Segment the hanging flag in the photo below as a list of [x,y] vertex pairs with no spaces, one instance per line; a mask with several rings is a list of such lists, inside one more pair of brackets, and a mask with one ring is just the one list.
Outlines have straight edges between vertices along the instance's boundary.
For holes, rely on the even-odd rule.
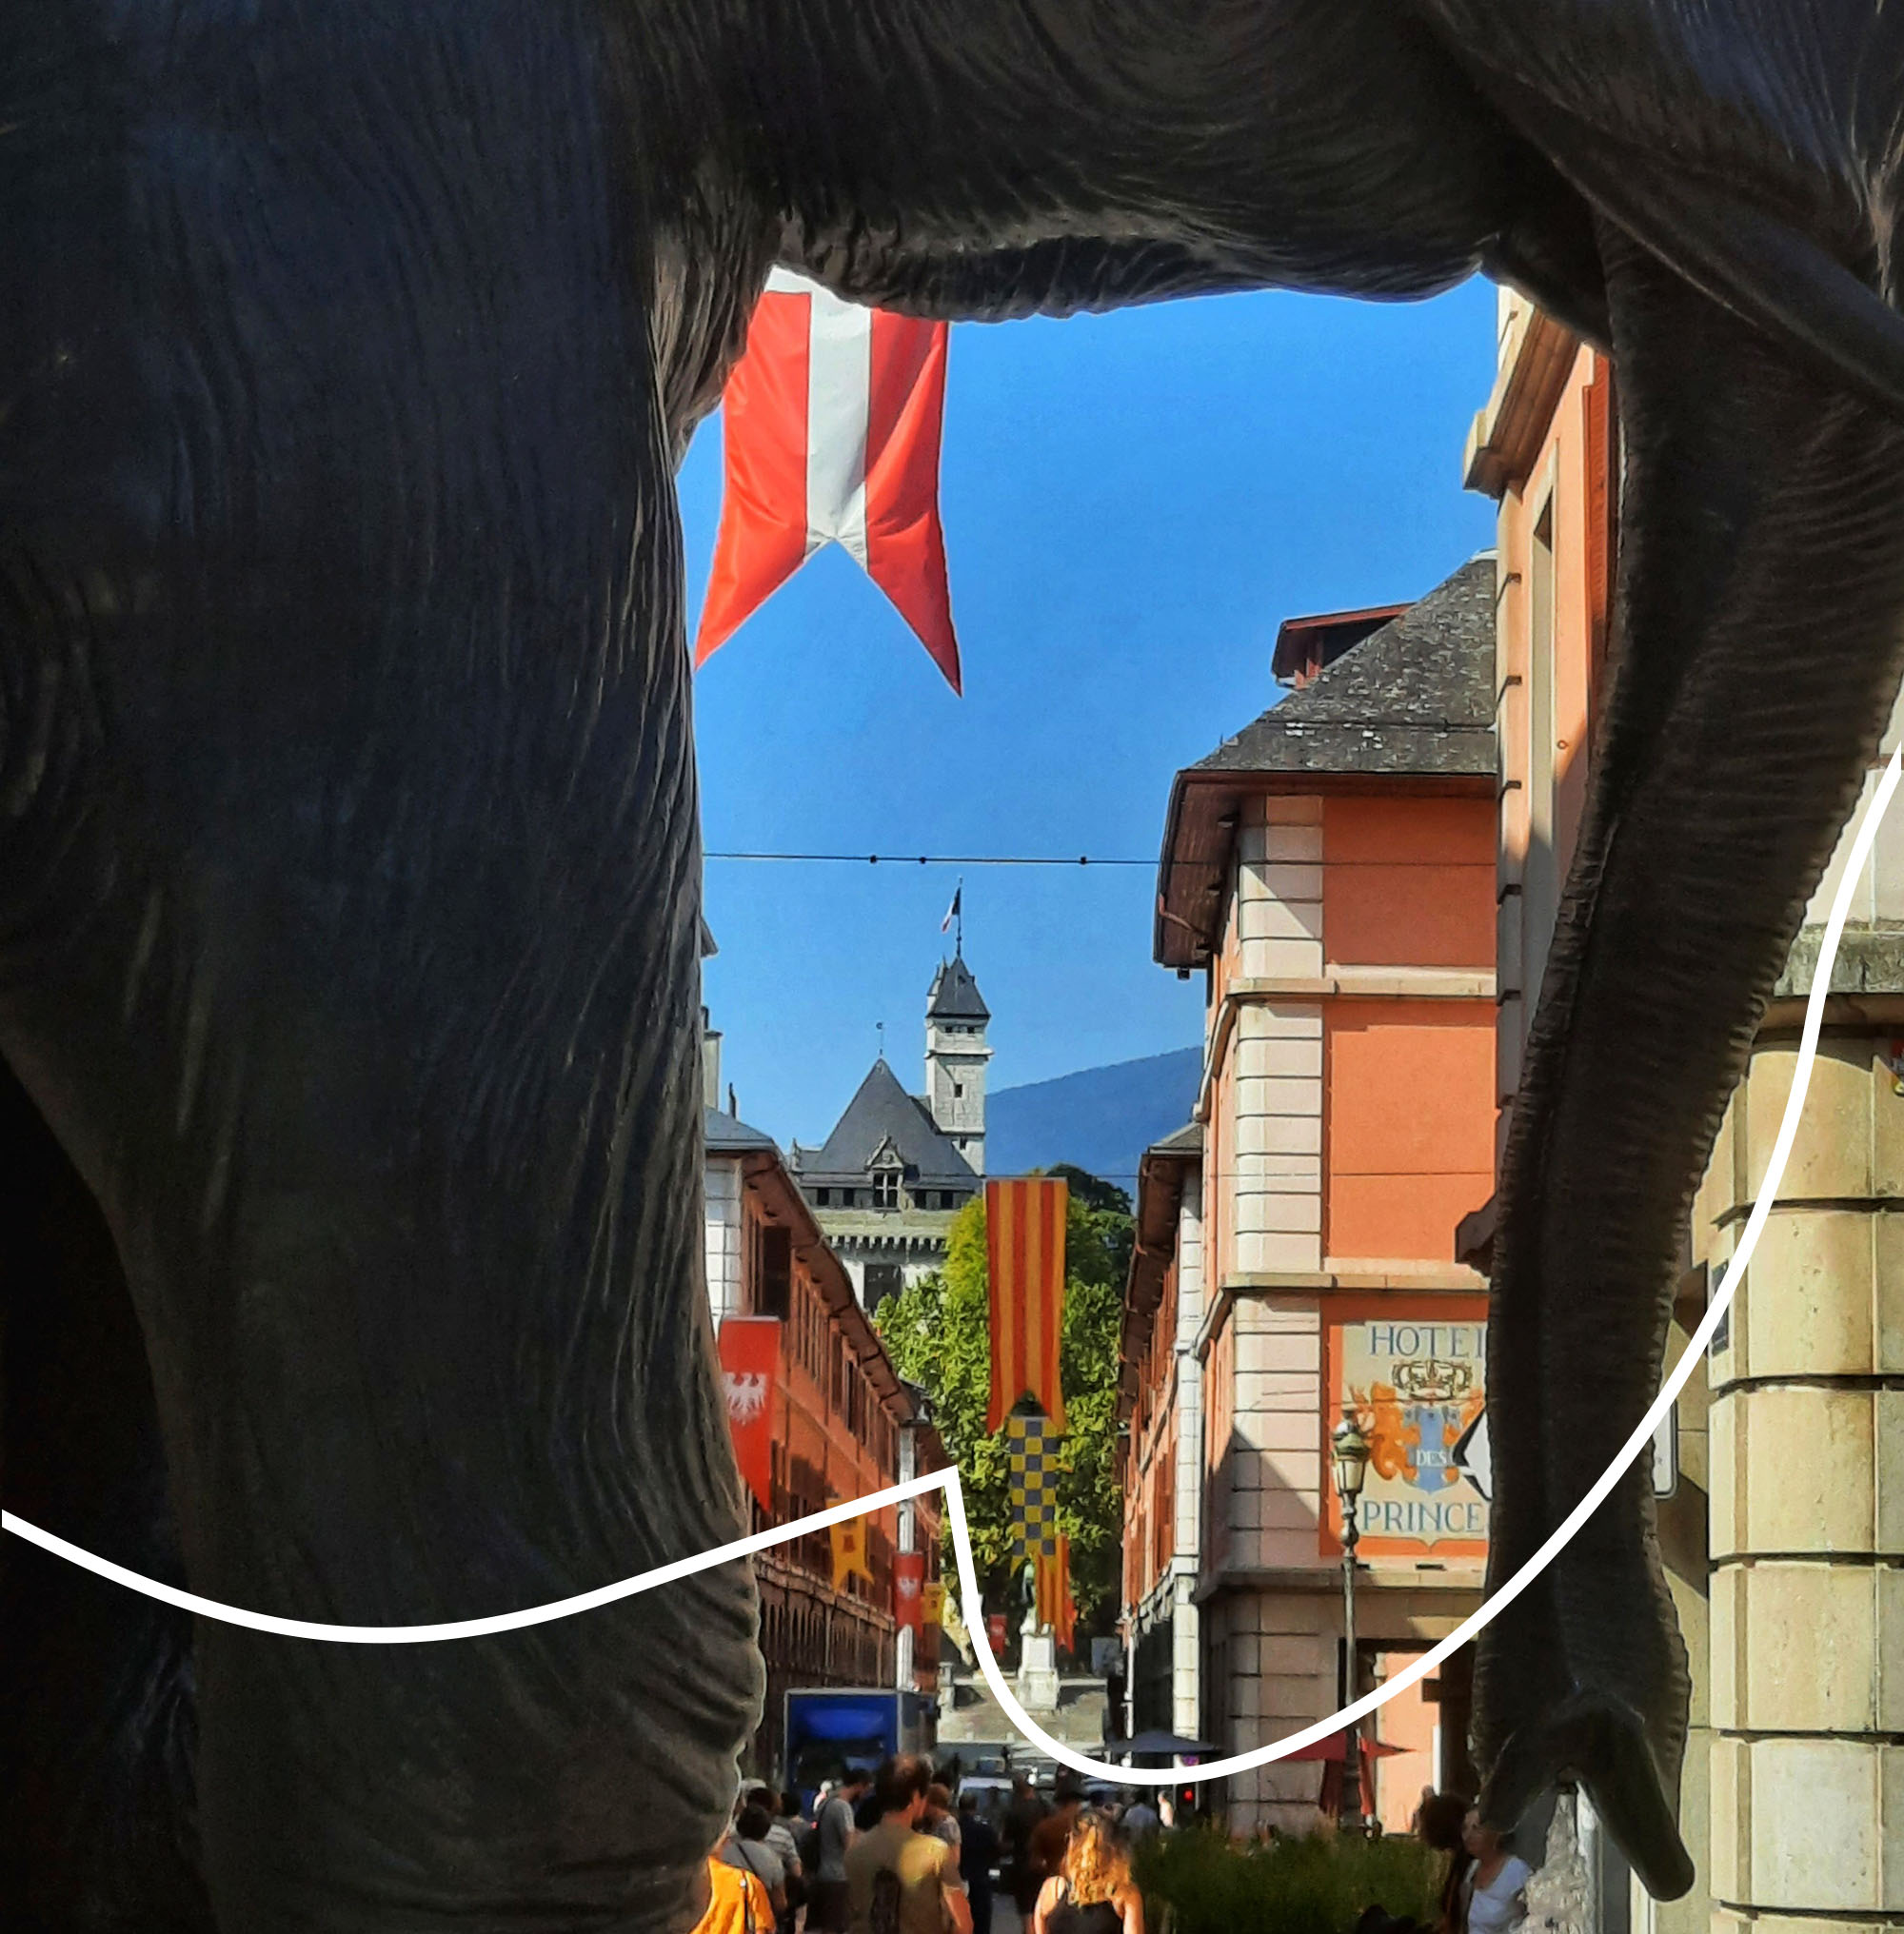
[[1047,1418],[1015,1413],[1006,1420],[1008,1495],[1016,1545],[1021,1557],[1047,1554],[1056,1549],[1057,1527],[1058,1437]]
[[846,303],[805,278],[776,267],[751,319],[746,346],[724,394],[724,480],[721,524],[694,655],[699,666],[814,552],[837,541],[890,598],[953,688],[961,690],[959,647],[952,622],[938,489],[948,327]]
[[776,1318],[736,1317],[723,1320],[719,1333],[719,1353],[730,1430],[741,1474],[764,1511],[772,1512],[772,1450],[781,1352],[781,1322]]
[[923,1618],[922,1593],[925,1556],[922,1551],[896,1553],[894,1561],[894,1613],[896,1625],[918,1632],[922,1629]]
[[1023,1395],[1029,1394],[1049,1418],[1054,1431],[1061,1434],[1065,1428],[1060,1364],[1065,1273],[1065,1229],[1069,1189],[1061,1177],[987,1182],[986,1202],[992,1353],[992,1374],[987,1431],[996,1432]]
[[923,1623],[928,1626],[942,1626],[947,1589],[942,1581],[929,1580],[922,1585],[921,1591],[921,1607]]
[[851,1575],[858,1574],[870,1586],[873,1582],[865,1552],[863,1519],[853,1519],[830,1526],[834,1590],[844,1591]]
[[1008,1622],[1006,1614],[1000,1612],[986,1613],[985,1627],[988,1645],[995,1656],[1002,1655],[1006,1648],[1008,1637]]
[[1069,1587],[1068,1536],[1058,1534],[1051,1551],[1035,1557],[1035,1605],[1040,1625],[1053,1628],[1066,1650],[1074,1648],[1075,1608]]
[[955,891],[955,895],[942,922],[942,934],[951,929],[955,921],[959,918],[962,910],[962,881]]

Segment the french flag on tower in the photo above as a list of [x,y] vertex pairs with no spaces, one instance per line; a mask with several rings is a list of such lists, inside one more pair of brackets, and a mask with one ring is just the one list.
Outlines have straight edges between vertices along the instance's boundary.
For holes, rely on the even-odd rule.
[[938,485],[948,327],[847,303],[805,278],[776,267],[751,320],[746,347],[724,390],[724,484],[721,523],[694,655],[698,667],[806,560],[830,542],[842,544],[887,595],[954,688],[961,691],[960,655],[951,617]]

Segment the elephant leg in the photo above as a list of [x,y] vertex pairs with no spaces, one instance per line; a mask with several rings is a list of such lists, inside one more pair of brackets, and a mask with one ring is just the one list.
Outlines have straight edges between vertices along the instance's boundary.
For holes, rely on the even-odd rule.
[[[199,1871],[192,1813],[190,1625],[187,1616],[125,1591],[16,1539],[0,1539],[0,1900],[14,1934],[207,1934],[212,1924]],[[96,1206],[11,1075],[0,1065],[0,1465],[7,1506],[30,1521],[144,1573],[181,1583],[145,1349],[110,1235]]]
[[[109,1216],[146,1334],[190,1588],[239,1608],[348,1624],[434,1623],[543,1604],[718,1545],[744,1529],[700,1270],[696,863],[684,719],[685,659],[669,640],[626,678],[604,674],[593,752],[512,782],[483,765],[514,733],[488,702],[400,664],[351,688],[353,729],[316,752],[327,777],[307,791],[318,681],[288,673],[276,720],[262,690],[231,713],[210,796],[131,823],[104,778],[46,893],[91,903],[81,918],[41,914],[29,946],[13,900],[6,930],[5,1042]],[[689,1923],[761,1694],[751,1569],[737,1565],[597,1612],[498,1638],[405,1648],[302,1643],[202,1620],[196,1631],[199,1822],[206,1881],[220,1934],[665,1928]],[[567,697],[518,701],[532,734]],[[149,1610],[124,1593],[102,1615],[143,1626]]]
[[[638,644],[551,622],[533,679],[478,652],[447,663],[433,647],[511,621],[510,592],[475,554],[441,568],[438,610],[386,615],[315,594],[308,619],[273,596],[269,629],[237,606],[211,642],[129,616],[89,641],[94,698],[115,722],[107,744],[42,769],[48,817],[70,824],[55,867],[10,850],[0,935],[0,1037],[109,1218],[145,1332],[190,1588],[247,1609],[358,1625],[446,1621],[539,1605],[717,1546],[744,1529],[700,1267],[697,853],[686,726],[686,661],[671,625]],[[221,1934],[667,1928],[689,1921],[762,1693],[751,1569],[735,1565],[597,1612],[498,1638],[390,1648],[291,1641],[208,1621],[196,1630],[199,1819],[206,1881]],[[361,676],[330,683],[325,625],[404,628]],[[126,807],[161,775],[179,775],[164,811]],[[131,702],[154,658],[165,659],[162,704]]]
[[[1904,488],[1904,426],[1844,393],[1609,229],[1604,238],[1626,451],[1616,675],[1593,802],[1563,900],[1510,1134],[1493,1290],[1490,1406],[1498,1485],[1490,1585],[1516,1570],[1604,1470],[1658,1390],[1682,1223],[1770,993],[1852,804],[1904,669],[1904,553],[1894,524]],[[1675,1824],[1689,1688],[1642,1460],[1534,1589],[1487,1630],[1478,1657],[1477,1735],[1490,1817],[1508,1824],[1556,1777],[1578,1777],[1655,1896],[1683,1893],[1694,1874]]]
[[[21,293],[0,323],[0,1046],[107,1218],[143,1331],[188,1585],[227,1605],[367,1626],[455,1620],[545,1604],[725,1543],[744,1529],[702,1274],[698,845],[678,529],[652,300],[662,128],[614,76],[605,10],[583,0],[446,6],[220,11],[181,24],[168,7],[1,10],[0,257]],[[751,1568],[737,1564],[604,1610],[497,1638],[400,1648],[290,1641],[208,1621],[195,1628],[198,1822],[204,1877],[220,1934],[560,1934],[691,1924],[763,1690]]]

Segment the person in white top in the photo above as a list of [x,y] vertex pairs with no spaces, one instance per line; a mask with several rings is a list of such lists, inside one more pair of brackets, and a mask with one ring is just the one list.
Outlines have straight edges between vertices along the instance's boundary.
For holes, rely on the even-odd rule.
[[1505,1849],[1497,1831],[1483,1825],[1478,1810],[1470,1809],[1464,1823],[1463,1845],[1473,1863],[1462,1882],[1459,1934],[1504,1934],[1524,1923],[1529,1913],[1524,1889],[1533,1873],[1528,1864]]

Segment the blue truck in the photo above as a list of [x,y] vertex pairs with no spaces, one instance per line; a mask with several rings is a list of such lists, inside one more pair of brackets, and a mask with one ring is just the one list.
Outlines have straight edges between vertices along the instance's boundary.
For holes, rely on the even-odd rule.
[[784,1695],[785,1786],[797,1792],[803,1809],[810,1809],[821,1784],[839,1781],[853,1771],[873,1771],[883,1760],[902,1753],[932,1754],[936,1740],[937,1701],[914,1691],[870,1687],[851,1688],[790,1688]]

